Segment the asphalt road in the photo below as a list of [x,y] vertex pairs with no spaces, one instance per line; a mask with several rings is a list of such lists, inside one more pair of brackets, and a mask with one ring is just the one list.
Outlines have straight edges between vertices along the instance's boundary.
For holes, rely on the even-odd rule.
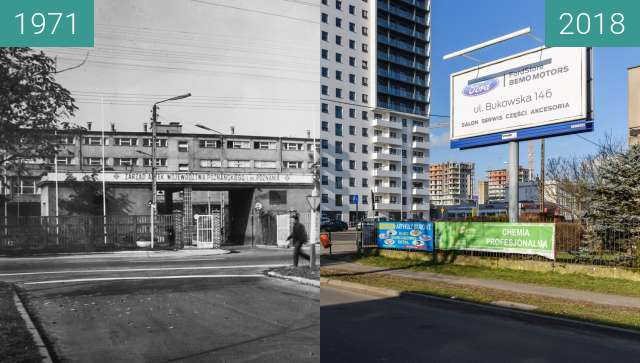
[[16,283],[27,301],[30,312],[45,331],[45,338],[53,344],[55,354],[61,361],[80,362],[319,362],[319,292],[317,288],[305,287],[295,283],[266,277],[261,273],[271,265],[291,264],[291,251],[265,250],[244,250],[239,253],[226,255],[184,258],[87,258],[70,257],[3,260],[0,266],[0,279]]
[[324,361],[331,362],[577,362],[624,362],[635,361],[640,355],[640,341],[623,339],[583,329],[529,322],[524,319],[516,319],[476,308],[463,307],[455,302],[447,303],[414,302],[400,299],[374,298],[322,286],[321,297],[321,354]]

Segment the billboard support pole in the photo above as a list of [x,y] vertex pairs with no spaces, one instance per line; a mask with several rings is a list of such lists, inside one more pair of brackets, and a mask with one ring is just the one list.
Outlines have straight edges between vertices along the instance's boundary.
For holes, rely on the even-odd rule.
[[509,143],[509,168],[508,179],[509,191],[508,200],[509,222],[512,223],[518,223],[519,219],[519,147],[519,141],[513,141]]

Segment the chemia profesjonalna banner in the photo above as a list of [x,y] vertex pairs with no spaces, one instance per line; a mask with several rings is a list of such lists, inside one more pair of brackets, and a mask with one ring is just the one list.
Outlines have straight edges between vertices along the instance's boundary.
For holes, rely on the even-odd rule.
[[456,250],[539,255],[551,259],[555,258],[555,224],[491,223],[461,222],[437,222],[436,227],[436,249],[443,250]]

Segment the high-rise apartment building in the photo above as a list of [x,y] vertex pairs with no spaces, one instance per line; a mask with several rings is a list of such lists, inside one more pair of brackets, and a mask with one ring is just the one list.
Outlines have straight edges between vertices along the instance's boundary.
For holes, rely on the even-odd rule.
[[489,192],[488,187],[489,189],[489,183],[486,181],[479,181],[478,184],[478,204],[483,205],[488,203],[489,201]]
[[[488,195],[489,199],[488,202],[503,202],[507,199],[508,175],[508,171],[505,169],[499,169],[495,170],[491,170],[487,171],[488,185]],[[530,173],[529,169],[519,166],[519,175],[518,179],[520,183],[530,181],[532,176]]]
[[438,206],[450,206],[471,203],[473,199],[474,177],[474,173],[475,167],[474,163],[444,162],[444,163],[431,164],[429,168],[429,191],[431,204]]
[[640,101],[638,101],[640,97],[640,66],[628,68],[628,117],[629,139],[628,138],[629,145],[634,145],[640,143]]
[[430,1],[415,0],[322,0],[321,10],[321,198],[323,214],[342,220],[353,222],[365,217],[377,215],[392,218],[427,218],[429,213],[428,183],[430,88]]

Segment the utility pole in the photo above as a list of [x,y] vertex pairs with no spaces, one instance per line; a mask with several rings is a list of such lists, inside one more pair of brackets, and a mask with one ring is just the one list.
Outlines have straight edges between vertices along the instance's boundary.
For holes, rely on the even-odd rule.
[[509,191],[508,200],[509,222],[512,223],[517,223],[519,220],[519,142],[513,141],[509,143],[509,168],[508,179]]
[[150,208],[151,222],[150,220],[151,236],[151,248],[154,249],[155,225],[155,216],[157,204],[157,181],[156,177],[157,167],[156,163],[157,133],[157,104],[154,104],[152,111],[152,200]]
[[540,151],[541,155],[540,156],[541,160],[540,169],[540,208],[541,214],[545,212],[544,204],[545,202],[545,140],[541,138]]

